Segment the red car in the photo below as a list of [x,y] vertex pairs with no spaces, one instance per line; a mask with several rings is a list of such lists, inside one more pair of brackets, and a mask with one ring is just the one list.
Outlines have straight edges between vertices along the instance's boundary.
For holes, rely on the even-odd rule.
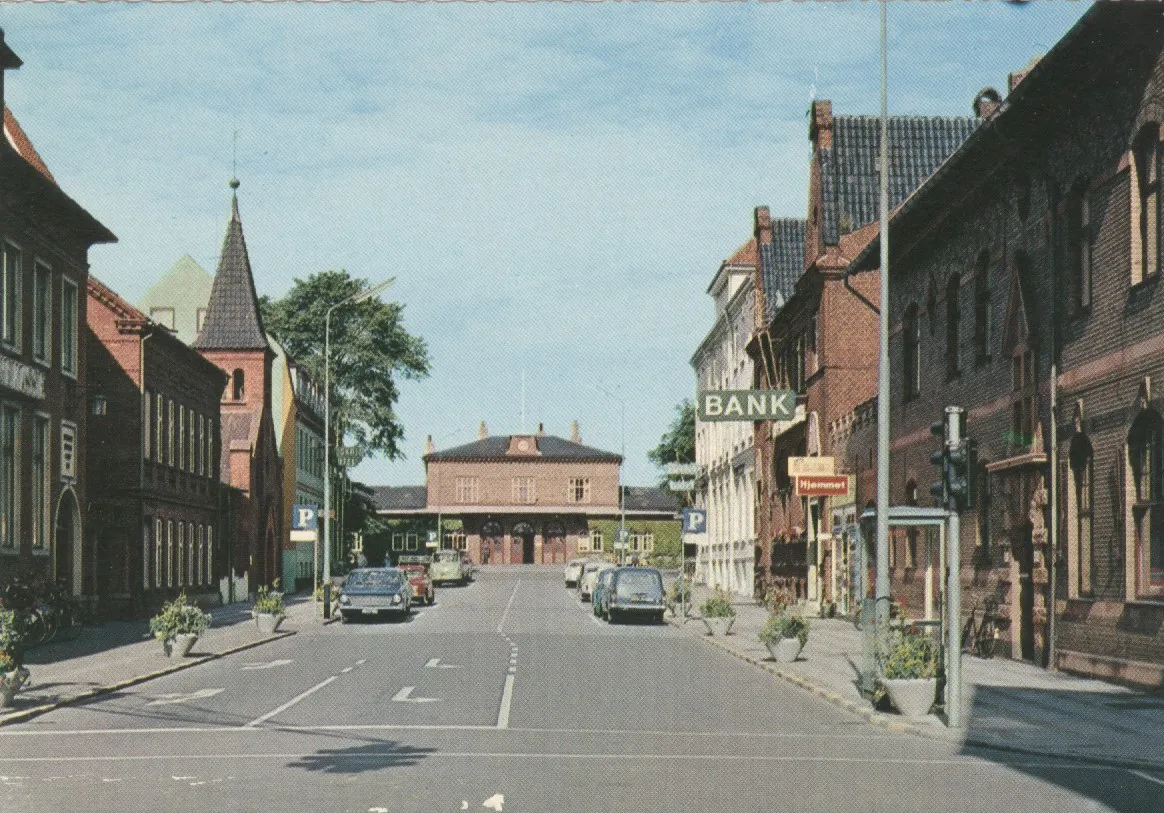
[[405,573],[412,588],[414,599],[419,602],[423,602],[431,606],[435,601],[435,589],[429,571],[430,562],[427,557],[402,556],[396,566]]

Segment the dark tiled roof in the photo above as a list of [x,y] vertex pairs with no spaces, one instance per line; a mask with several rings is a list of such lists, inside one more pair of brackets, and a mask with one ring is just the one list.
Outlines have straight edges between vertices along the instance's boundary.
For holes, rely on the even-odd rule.
[[427,490],[425,486],[375,486],[371,488],[372,494],[371,502],[376,511],[387,510],[397,511],[420,510],[425,509],[427,504]]
[[232,215],[227,229],[203,327],[193,345],[200,350],[251,350],[268,348],[261,317],[250,264],[238,210],[237,193],[232,198]]
[[646,487],[624,486],[623,491],[624,509],[629,512],[638,511],[660,511],[675,512],[679,510],[679,499],[677,494],[666,489],[655,487]]
[[764,289],[764,324],[770,323],[775,313],[792,295],[796,282],[804,270],[804,236],[806,224],[805,220],[789,219],[772,220],[772,243],[760,245],[759,258]]
[[[833,143],[831,148],[820,150],[822,210],[820,214],[823,237],[826,244],[836,245],[841,235],[851,233],[879,218],[880,119],[875,116],[836,116],[833,120]],[[977,126],[979,119],[956,117],[890,117],[888,121],[889,155],[889,205],[892,209],[902,202],[954,152]]]
[[557,460],[620,461],[620,455],[592,448],[550,435],[536,436],[537,449],[540,454],[535,456],[507,455],[510,444],[511,436],[492,436],[471,443],[432,453],[424,456],[424,460],[526,460],[530,459],[547,460]]

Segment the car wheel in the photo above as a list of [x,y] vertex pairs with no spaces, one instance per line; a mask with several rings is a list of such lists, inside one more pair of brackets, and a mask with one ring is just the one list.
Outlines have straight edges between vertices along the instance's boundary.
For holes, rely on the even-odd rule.
[[612,609],[608,609],[607,614],[607,619],[608,623],[613,624],[618,623],[618,616],[615,610]]
[[342,612],[340,614],[340,623],[345,624],[350,622],[350,614]]
[[430,591],[427,598],[427,602],[428,606],[432,606],[435,602],[435,591]]
[[664,612],[658,612],[655,616],[654,620],[657,625],[663,625],[665,622],[665,616]]

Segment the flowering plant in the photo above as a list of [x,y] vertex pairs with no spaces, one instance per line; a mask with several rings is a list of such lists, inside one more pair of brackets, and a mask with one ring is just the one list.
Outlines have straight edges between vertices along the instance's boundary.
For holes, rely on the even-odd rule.
[[734,617],[736,614],[726,593],[717,589],[713,594],[705,600],[701,606],[700,611],[704,618],[723,618]]
[[809,631],[809,625],[807,620],[799,616],[781,614],[772,614],[758,635],[760,641],[766,644],[770,643],[774,644],[784,639],[795,638],[799,640],[801,647],[805,645]]
[[149,625],[150,631],[160,642],[172,641],[178,634],[189,634],[200,635],[209,627],[211,616],[189,602],[184,592],[175,599],[164,604],[160,612],[151,619]]
[[276,579],[272,584],[271,588],[264,586],[260,587],[252,606],[253,613],[274,615],[280,617],[285,615],[284,593],[276,591],[280,581]]
[[895,637],[885,653],[882,666],[883,676],[887,679],[935,678],[938,660],[938,649],[931,637],[915,628],[908,628]]

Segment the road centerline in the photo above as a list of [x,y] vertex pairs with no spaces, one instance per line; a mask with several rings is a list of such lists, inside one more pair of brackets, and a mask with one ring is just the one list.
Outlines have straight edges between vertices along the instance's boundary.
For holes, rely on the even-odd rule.
[[245,724],[243,728],[252,728],[290,708],[317,691],[325,687],[337,679],[337,676],[333,675],[300,694],[273,710]]
[[516,595],[521,583],[521,579],[518,579],[515,584],[513,590],[497,627],[497,631],[499,634],[503,634],[503,627]]

